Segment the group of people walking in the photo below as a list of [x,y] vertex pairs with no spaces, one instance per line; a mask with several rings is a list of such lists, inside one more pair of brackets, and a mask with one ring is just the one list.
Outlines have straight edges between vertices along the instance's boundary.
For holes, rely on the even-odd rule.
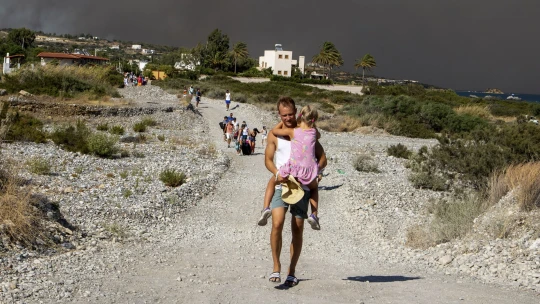
[[223,138],[226,143],[227,141],[227,147],[230,148],[232,143],[238,155],[249,155],[255,152],[256,139],[258,134],[261,134],[263,147],[266,140],[268,132],[264,125],[261,132],[258,128],[250,129],[245,120],[240,124],[231,112],[229,116],[224,116],[223,121],[219,123],[220,127],[223,132]]
[[127,71],[124,75],[124,87],[137,86],[147,85],[147,78],[141,75],[137,75],[133,73],[128,73]]

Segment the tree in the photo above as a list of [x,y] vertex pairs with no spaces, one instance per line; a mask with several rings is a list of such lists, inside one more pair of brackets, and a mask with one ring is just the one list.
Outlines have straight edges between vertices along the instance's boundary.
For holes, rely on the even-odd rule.
[[238,72],[237,71],[237,63],[238,59],[244,59],[248,58],[249,53],[247,49],[247,45],[243,42],[239,42],[234,45],[232,50],[230,54],[234,61],[234,73]]
[[210,66],[215,69],[216,73],[219,69],[222,69],[224,65],[228,64],[227,63],[227,60],[225,54],[220,52],[216,52],[212,58],[210,58]]
[[376,62],[373,56],[368,53],[361,59],[357,59],[357,60],[354,66],[357,69],[361,67],[362,69],[362,84],[365,85],[365,71],[371,71],[372,68],[376,67]]
[[204,62],[201,63],[206,67],[211,67],[216,68],[216,60],[222,62],[218,65],[221,69],[224,64],[224,57],[229,51],[229,37],[225,34],[222,33],[219,29],[215,29],[208,37],[204,52],[203,53]]
[[28,29],[24,28],[19,28],[21,29],[14,29],[10,31],[7,37],[7,40],[12,43],[21,46],[22,50],[32,46],[32,45],[36,37],[35,33],[32,31]]
[[312,63],[316,63],[328,68],[328,72],[329,76],[333,67],[343,66],[343,60],[341,55],[333,43],[327,41],[323,43],[323,44],[319,53],[312,58]]

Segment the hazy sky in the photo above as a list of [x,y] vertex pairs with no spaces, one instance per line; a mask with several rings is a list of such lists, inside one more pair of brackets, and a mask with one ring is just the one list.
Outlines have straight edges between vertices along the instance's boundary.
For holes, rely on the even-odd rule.
[[212,29],[219,28],[231,38],[231,44],[240,41],[247,42],[251,57],[258,58],[265,49],[272,49],[275,43],[282,43],[285,50],[293,50],[293,58],[304,54],[309,61],[325,40],[333,42],[346,60],[342,70],[352,71],[355,60],[367,53],[373,54],[377,62],[376,74],[387,78],[412,79],[454,89],[483,89],[495,87],[507,92],[540,93],[540,0],[387,0],[371,1],[349,0],[320,1],[279,0],[269,1],[245,0],[151,0],[108,1],[100,0],[83,1],[63,0],[2,0],[0,6],[0,27],[22,27],[49,32],[78,34],[83,32],[110,39],[128,40],[177,46],[192,47],[198,42],[204,42]]

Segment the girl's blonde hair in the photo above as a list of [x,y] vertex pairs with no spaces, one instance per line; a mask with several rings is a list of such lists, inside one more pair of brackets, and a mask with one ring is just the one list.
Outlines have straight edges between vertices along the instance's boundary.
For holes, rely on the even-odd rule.
[[315,108],[310,106],[311,105],[307,105],[302,108],[298,117],[299,122],[300,121],[304,121],[310,128],[314,128],[315,126],[315,122],[318,118],[318,112]]

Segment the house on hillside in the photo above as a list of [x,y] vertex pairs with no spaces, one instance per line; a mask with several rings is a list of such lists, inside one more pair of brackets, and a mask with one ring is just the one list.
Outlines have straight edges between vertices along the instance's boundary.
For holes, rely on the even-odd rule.
[[58,65],[64,66],[75,65],[85,65],[89,64],[94,65],[103,65],[108,63],[109,59],[101,57],[95,56],[86,55],[78,54],[54,53],[46,52],[42,52],[37,55],[41,60],[41,65],[44,66],[54,61],[58,62]]
[[292,51],[284,51],[281,44],[275,44],[275,50],[264,50],[264,56],[259,56],[259,70],[270,68],[272,68],[274,75],[277,75],[287,77],[291,76],[293,67],[298,67],[303,75],[304,71],[305,61],[305,56],[299,56],[299,61],[292,59]]
[[132,48],[134,50],[141,50],[142,49],[142,45],[132,45],[131,49]]
[[[3,74],[8,74],[14,70],[20,68],[20,59],[24,58],[24,55],[14,55],[10,56],[8,52],[5,56],[3,61],[2,70]],[[11,61],[14,60],[17,59],[16,67],[12,65],[15,63]]]
[[182,55],[181,53],[181,60],[179,61],[174,64],[174,68],[178,70],[185,70],[194,71],[198,65],[199,67],[200,65],[200,61],[196,60],[196,58],[191,54],[187,54],[183,53]]

